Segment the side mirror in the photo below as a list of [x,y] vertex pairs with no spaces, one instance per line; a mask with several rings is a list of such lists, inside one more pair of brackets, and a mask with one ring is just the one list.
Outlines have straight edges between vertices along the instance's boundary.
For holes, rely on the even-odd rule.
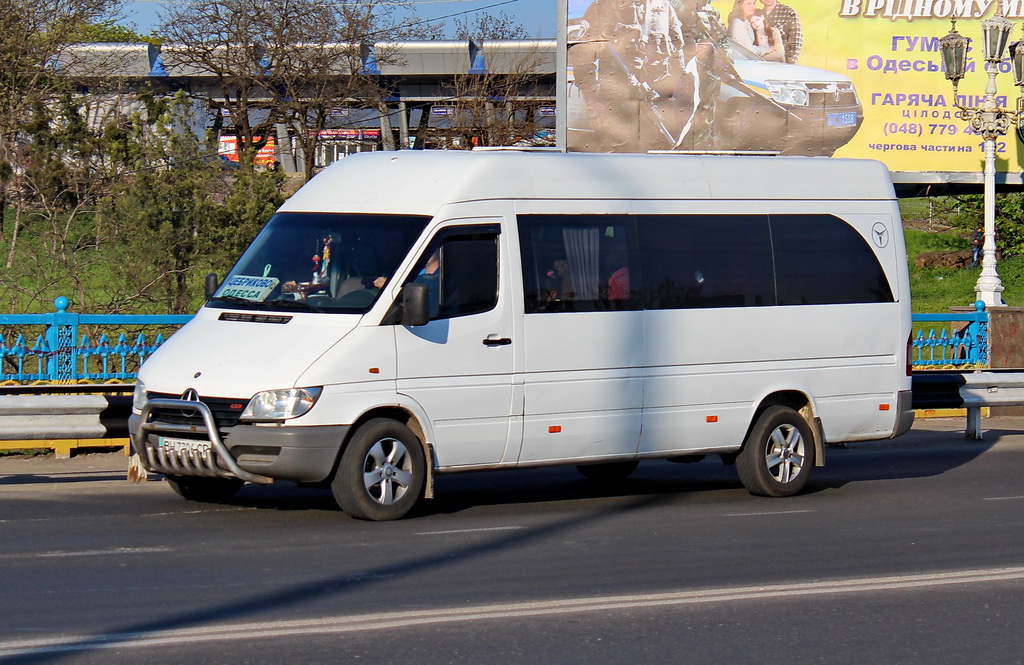
[[211,300],[218,289],[219,283],[217,274],[211,272],[206,275],[204,289],[206,300]]
[[402,290],[403,313],[402,318],[402,324],[410,327],[426,325],[429,321],[429,300],[428,285],[419,283],[409,283],[404,286]]

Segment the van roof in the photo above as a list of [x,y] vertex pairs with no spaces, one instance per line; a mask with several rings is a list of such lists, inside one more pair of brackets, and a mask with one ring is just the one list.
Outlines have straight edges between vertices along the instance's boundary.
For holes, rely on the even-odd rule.
[[807,200],[895,200],[888,169],[878,161],[809,157],[776,157],[668,154],[605,154],[515,151],[433,151],[406,150],[362,153],[337,161],[305,185],[282,206],[282,212],[354,212],[434,215],[445,204],[468,201],[507,199],[660,200],[684,199]]

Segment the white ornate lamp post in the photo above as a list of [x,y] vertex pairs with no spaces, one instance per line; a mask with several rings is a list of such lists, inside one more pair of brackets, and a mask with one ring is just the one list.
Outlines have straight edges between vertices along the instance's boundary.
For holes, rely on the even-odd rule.
[[[952,21],[952,31],[939,41],[945,68],[945,75],[953,84],[954,102],[959,110],[958,117],[969,122],[972,129],[983,138],[985,154],[984,189],[984,248],[981,273],[975,287],[977,299],[985,302],[987,307],[1003,305],[1002,294],[1004,289],[996,269],[995,212],[996,139],[1008,132],[1012,123],[1019,122],[1022,99],[1018,97],[1016,110],[1002,109],[996,102],[996,76],[1012,30],[1012,23],[1002,15],[1001,4],[997,3],[997,15],[982,22],[984,56],[988,81],[982,105],[975,107],[961,105],[957,97],[959,81],[964,78],[969,40],[956,32],[956,20]],[[1017,86],[1024,85],[1024,48],[1016,48],[1016,44],[1011,49]]]

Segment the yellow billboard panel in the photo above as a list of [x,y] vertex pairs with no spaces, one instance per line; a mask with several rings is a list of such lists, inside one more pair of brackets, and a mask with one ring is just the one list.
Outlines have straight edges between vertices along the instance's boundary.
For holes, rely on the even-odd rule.
[[[755,151],[879,159],[896,172],[979,172],[984,156],[981,138],[960,115],[957,105],[979,106],[988,81],[980,54],[981,20],[996,14],[996,0],[737,0],[568,0],[567,41],[567,149],[576,151],[643,152],[652,150]],[[966,75],[956,97],[943,72],[938,40],[950,30],[950,18],[957,18],[957,30],[973,41]],[[1016,133],[1011,131],[996,144],[1000,172],[1021,172]],[[1000,63],[998,104],[1015,108],[1017,95],[1008,59]],[[1014,22],[1024,17],[1024,0],[1002,0],[1002,13]]]

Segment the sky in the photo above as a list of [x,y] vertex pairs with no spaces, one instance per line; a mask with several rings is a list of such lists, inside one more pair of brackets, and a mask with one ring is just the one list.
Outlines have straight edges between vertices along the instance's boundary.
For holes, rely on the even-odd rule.
[[[452,25],[456,16],[471,20],[477,11],[497,13],[502,12],[512,17],[534,36],[540,38],[554,38],[556,34],[556,23],[557,5],[556,0],[412,0],[420,20],[449,16],[447,23]],[[133,28],[141,34],[148,34],[159,25],[162,12],[177,0],[126,0],[123,4],[124,18],[120,23]]]

